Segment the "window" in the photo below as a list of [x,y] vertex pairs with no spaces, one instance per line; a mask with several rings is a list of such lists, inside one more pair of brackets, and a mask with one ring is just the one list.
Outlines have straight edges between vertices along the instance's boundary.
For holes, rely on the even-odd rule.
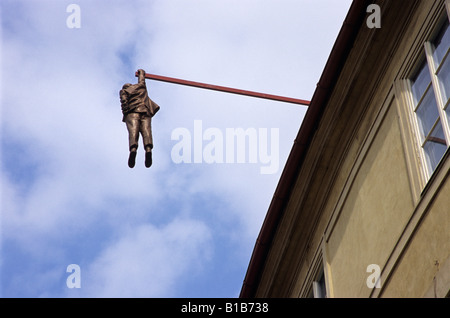
[[325,281],[325,277],[323,269],[322,269],[316,281],[313,281],[312,289],[313,291],[313,298],[327,298],[326,287]]
[[326,298],[333,297],[332,287],[330,283],[329,272],[325,270],[328,265],[326,261],[323,257],[324,243],[321,243],[318,247],[313,258],[309,267],[307,275],[303,283],[299,292],[299,297],[312,298]]
[[415,115],[418,139],[419,145],[422,151],[421,156],[426,164],[424,168],[426,177],[429,178],[444,155],[450,145],[450,58],[449,53],[450,49],[450,35],[449,20],[448,16],[442,26],[438,29],[438,33],[432,40],[425,42],[421,57],[421,62],[417,70],[410,79],[410,92],[412,96],[412,103],[411,108]]

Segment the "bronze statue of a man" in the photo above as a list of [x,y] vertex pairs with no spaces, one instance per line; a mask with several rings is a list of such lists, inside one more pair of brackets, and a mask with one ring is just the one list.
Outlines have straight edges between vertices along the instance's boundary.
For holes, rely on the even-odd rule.
[[151,100],[148,96],[145,80],[145,71],[141,69],[137,70],[138,76],[138,83],[136,84],[125,83],[120,91],[120,99],[123,116],[122,121],[126,123],[129,135],[129,153],[128,166],[132,169],[135,165],[135,161],[138,145],[139,133],[142,135],[144,148],[145,148],[145,165],[148,169],[152,164],[152,153],[153,143],[151,127],[151,120],[152,118],[160,108],[156,103]]

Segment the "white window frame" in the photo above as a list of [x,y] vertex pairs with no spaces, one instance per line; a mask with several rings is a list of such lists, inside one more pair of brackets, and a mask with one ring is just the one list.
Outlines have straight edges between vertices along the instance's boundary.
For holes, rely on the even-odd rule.
[[[432,42],[435,38],[432,37],[424,43],[420,54],[416,60],[421,63],[417,65],[422,66],[423,61],[422,59],[425,54],[427,68],[429,71],[431,79],[431,84],[438,108],[438,111],[447,146],[447,152],[450,145],[450,127],[445,109],[450,106],[448,101],[443,101],[441,90],[436,73],[437,70],[434,63]],[[429,167],[427,161],[425,151],[423,147],[424,142],[421,136],[421,130],[415,110],[416,105],[415,105],[412,93],[412,83],[410,79],[405,81],[407,93],[406,101],[408,105],[408,108],[412,121],[417,147],[422,168],[423,187],[428,181],[436,169],[432,171]],[[450,24],[450,0],[446,0],[445,6],[446,8],[447,18]],[[446,59],[450,59],[450,55],[448,51],[446,55],[442,60],[440,66],[442,67]]]

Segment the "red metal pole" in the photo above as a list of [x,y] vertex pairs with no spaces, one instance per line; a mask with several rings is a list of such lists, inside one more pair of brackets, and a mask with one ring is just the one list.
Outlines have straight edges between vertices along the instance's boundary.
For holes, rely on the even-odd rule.
[[[183,85],[206,89],[219,91],[236,94],[266,99],[284,102],[309,106],[310,101],[281,96],[262,93],[238,89],[215,85],[208,84],[185,80],[170,77],[162,76],[151,74],[146,73],[144,78],[148,79],[166,82]],[[136,74],[137,77],[137,71]]]

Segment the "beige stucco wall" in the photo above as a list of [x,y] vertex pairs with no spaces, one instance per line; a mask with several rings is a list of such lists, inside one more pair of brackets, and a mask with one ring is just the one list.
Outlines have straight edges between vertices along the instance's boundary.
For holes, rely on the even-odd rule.
[[[448,267],[450,247],[450,182],[447,178],[438,186],[429,190],[430,198],[425,200],[426,204],[414,203],[409,185],[408,171],[406,166],[398,117],[397,109],[391,105],[367,153],[343,205],[332,232],[325,247],[329,274],[329,286],[333,297],[369,297],[372,291],[367,285],[366,281],[370,274],[366,271],[369,264],[377,264],[389,274],[389,279],[383,281],[386,277],[381,278],[382,291],[379,296],[384,297],[429,297],[434,295],[434,284],[443,286],[444,297],[448,286]],[[414,213],[424,215],[418,222],[417,228],[407,235],[407,242],[403,249],[403,253],[393,252]],[[384,269],[389,257],[393,269]]]
[[371,290],[367,287],[366,280],[370,273],[365,272],[370,264],[376,264],[383,267],[406,225],[413,211],[413,205],[402,144],[396,108],[391,105],[381,125],[350,189],[335,226],[326,245],[326,250],[330,284],[332,288],[334,297],[369,297]]
[[[392,274],[391,278],[386,284],[382,297],[435,297],[435,287],[442,287],[442,291],[436,290],[438,297],[445,297],[449,287],[448,283],[448,266],[444,265],[449,261],[450,243],[450,180],[446,178],[436,197],[431,203],[428,210],[426,211],[418,229],[413,234],[412,239]],[[433,280],[436,274],[436,282]]]

